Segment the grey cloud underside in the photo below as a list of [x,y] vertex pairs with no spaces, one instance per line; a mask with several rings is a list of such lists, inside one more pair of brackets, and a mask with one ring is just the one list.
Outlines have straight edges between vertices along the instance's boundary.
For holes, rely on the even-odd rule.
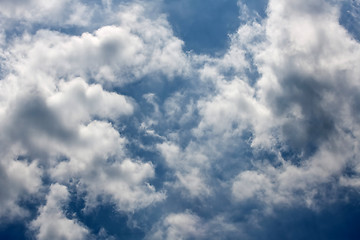
[[[148,239],[263,239],[268,233],[271,239],[276,239],[276,232],[271,232],[271,221],[287,217],[294,212],[305,221],[316,214],[347,206],[353,207],[352,200],[357,198],[360,185],[359,140],[360,136],[359,79],[360,46],[358,36],[359,1],[351,1],[269,0],[265,13],[256,14],[246,2],[239,1],[240,15],[238,31],[229,34],[229,46],[222,56],[216,57],[183,51],[184,42],[175,36],[162,6],[163,2],[119,1],[84,2],[79,0],[51,1],[32,0],[28,1],[4,1],[0,3],[0,25],[5,30],[0,33],[0,187],[0,222],[4,227],[17,221],[27,226],[28,235],[38,239],[116,239],[125,236]],[[107,222],[126,216],[122,224],[123,233],[119,232]],[[111,208],[111,215],[93,222],[89,221],[106,207]],[[11,26],[18,26],[19,33],[11,33]],[[76,6],[76,10],[66,11],[69,6]],[[294,233],[289,233],[288,239],[294,239]]]

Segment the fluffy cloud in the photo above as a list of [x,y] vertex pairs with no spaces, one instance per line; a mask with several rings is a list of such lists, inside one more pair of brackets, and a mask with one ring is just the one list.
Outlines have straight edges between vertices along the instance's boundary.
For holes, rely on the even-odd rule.
[[[2,127],[6,133],[7,138],[3,139],[4,145],[9,147],[18,146],[13,153],[15,157],[24,155],[39,159],[42,164],[52,168],[48,170],[56,180],[66,183],[72,179],[79,180],[82,188],[88,192],[88,205],[96,205],[96,197],[104,194],[110,197],[111,202],[118,203],[119,209],[126,211],[130,211],[139,207],[143,207],[164,198],[163,193],[156,193],[154,188],[145,181],[154,176],[154,170],[152,164],[138,161],[134,162],[126,157],[125,148],[126,139],[120,136],[119,132],[109,123],[105,121],[92,121],[94,117],[117,120],[117,117],[132,114],[133,107],[124,96],[104,91],[98,84],[90,86],[81,80],[75,80],[68,83],[62,83],[59,90],[47,99],[39,97],[25,95],[26,100],[16,100],[14,103],[10,102],[6,112],[9,117]],[[39,170],[33,174],[33,180],[28,183],[36,182],[35,186],[28,185],[30,193],[34,193],[40,184],[37,176]],[[36,161],[30,165],[17,161],[15,166],[27,168],[30,173],[36,170]],[[17,195],[12,194],[14,198],[16,199]],[[4,154],[8,151],[4,149]]]
[[[239,28],[238,32],[232,36],[231,46],[227,54],[218,59],[196,58],[204,63],[198,72],[202,83],[214,89],[198,100],[196,104],[200,119],[196,128],[192,129],[193,139],[188,146],[181,149],[176,146],[181,140],[168,135],[175,143],[164,143],[158,146],[170,168],[176,169],[177,183],[194,192],[197,186],[207,186],[206,191],[210,192],[218,187],[210,184],[214,178],[208,166],[221,166],[215,172],[219,173],[227,168],[224,159],[229,162],[228,151],[235,141],[250,142],[254,156],[264,150],[274,155],[270,158],[256,162],[251,160],[252,170],[247,172],[248,165],[242,162],[237,165],[239,173],[231,182],[232,194],[239,201],[256,198],[267,204],[288,204],[303,203],[314,208],[314,199],[325,194],[326,190],[320,186],[331,184],[336,188],[339,184],[336,179],[341,176],[349,165],[354,166],[353,171],[357,172],[358,109],[354,107],[359,89],[357,78],[359,69],[353,64],[359,61],[359,45],[339,23],[339,5],[332,2],[322,1],[316,3],[295,1],[270,1],[268,7],[268,18],[260,22],[251,19]],[[341,177],[340,185],[351,186],[351,180],[356,187],[359,178],[353,176],[349,178]],[[198,165],[196,158],[184,156],[195,156],[200,148],[206,163]],[[186,184],[194,172],[197,177],[188,188]],[[250,139],[240,140],[248,131],[252,132]],[[246,56],[250,57],[254,62],[249,62]],[[203,185],[196,183],[208,183]]]
[[[262,44],[257,44],[253,47],[254,57],[261,76],[256,85],[257,102],[271,112],[275,119],[268,122],[267,128],[272,130],[266,131],[272,135],[265,135],[274,142],[279,142],[280,146],[278,158],[282,167],[276,168],[261,165],[259,171],[241,172],[233,184],[233,194],[239,200],[257,197],[269,203],[279,202],[288,203],[303,200],[307,205],[312,206],[314,198],[322,194],[320,186],[327,183],[336,184],[336,176],[342,175],[344,170],[349,164],[357,166],[358,150],[357,145],[358,137],[357,110],[353,108],[353,101],[359,89],[357,81],[358,69],[353,65],[359,60],[359,45],[338,22],[339,16],[336,5],[325,1],[320,1],[315,3],[304,1],[270,1],[268,8],[268,19],[264,23],[267,31],[263,37],[266,41]],[[255,130],[255,142],[264,142],[260,137]],[[294,192],[303,192],[302,197]],[[291,153],[284,156],[284,152]]]
[[64,212],[64,208],[69,200],[69,193],[66,187],[59,184],[51,185],[50,190],[46,198],[46,204],[39,209],[39,215],[30,225],[32,230],[36,232],[36,237],[38,240],[49,239],[74,239],[78,240],[83,239],[87,239],[89,236],[89,230],[74,219],[67,218]]
[[0,13],[0,17],[4,18],[9,21],[18,20],[24,20],[28,22],[32,22],[39,23],[47,22],[47,24],[54,24],[77,25],[87,25],[91,18],[92,12],[90,8],[85,4],[80,1],[76,0],[62,0],[58,1],[52,0],[48,1],[40,0],[17,0],[13,1],[9,0],[5,0],[0,3],[1,8]]
[[74,79],[73,81],[67,82],[63,81],[59,83],[57,92],[47,99],[47,104],[61,117],[66,117],[63,121],[70,125],[79,122],[86,122],[95,117],[117,121],[122,116],[132,115],[134,109],[134,105],[131,99],[113,92],[104,91],[101,85],[89,85],[81,79]]
[[[181,51],[182,42],[173,36],[171,30],[162,16],[153,20],[143,17],[144,7],[138,4],[122,8],[123,12],[118,13],[118,26],[105,26],[92,33],[85,33],[80,36],[72,36],[50,30],[40,30],[33,35],[25,33],[2,49],[2,63],[0,89],[0,127],[3,134],[0,140],[2,144],[1,153],[1,176],[4,188],[1,200],[5,207],[0,216],[14,217],[26,215],[26,211],[18,203],[22,200],[41,191],[43,173],[50,174],[52,180],[68,184],[73,180],[78,181],[79,190],[87,193],[86,198],[87,207],[97,206],[99,197],[103,197],[103,203],[115,203],[121,211],[133,211],[164,199],[166,194],[157,192],[148,180],[154,177],[155,172],[152,163],[126,157],[126,137],[121,137],[117,129],[122,119],[134,113],[136,105],[133,99],[105,89],[101,84],[109,82],[119,85],[136,80],[147,74],[154,73],[166,74],[169,78],[185,70],[177,65],[171,66],[167,63],[173,58],[185,62],[185,55]],[[3,2],[10,9],[2,9],[7,14],[13,8],[17,11],[30,11],[37,4],[47,7],[39,2],[20,2],[16,8],[11,2]],[[54,9],[53,3],[49,3],[49,8]]]
[[349,178],[342,176],[349,165],[354,166],[353,172],[358,170],[358,162],[356,158],[358,154],[359,150],[357,146],[357,141],[347,136],[341,136],[341,143],[336,139],[322,145],[316,153],[308,159],[301,161],[300,165],[295,165],[283,158],[282,167],[277,167],[266,165],[262,166],[256,171],[245,171],[240,173],[235,179],[232,185],[232,193],[236,201],[242,202],[247,200],[256,199],[270,206],[277,204],[285,204],[289,205],[296,204],[304,205],[311,208],[320,208],[318,200],[324,198],[329,201],[333,201],[337,198],[336,193],[331,196],[326,196],[327,187],[330,183],[333,189],[337,189],[342,186],[350,186],[352,181],[356,187],[357,178]]
[[217,216],[212,219],[206,220],[193,213],[189,211],[187,211],[180,213],[172,213],[168,215],[161,221],[156,224],[145,238],[146,239],[162,239],[166,240],[185,239],[195,239],[224,238],[225,235],[231,239],[236,238],[240,236],[245,236],[241,233],[241,229],[239,229],[230,223],[222,216]]
[[201,225],[201,221],[199,217],[193,214],[186,212],[187,213],[171,214],[164,219],[162,227],[154,232],[152,236],[148,239],[188,239],[195,238],[200,239],[205,234],[204,230]]
[[177,145],[169,142],[165,142],[157,145],[157,148],[163,156],[168,166],[175,171],[175,175],[179,181],[173,186],[176,187],[185,188],[188,192],[191,197],[197,197],[209,195],[210,191],[209,187],[205,181],[204,176],[202,176],[201,170],[208,167],[208,160],[206,155],[195,149],[196,145],[190,145],[184,150],[180,149]]
[[115,203],[121,211],[132,211],[149,205],[165,198],[164,193],[157,193],[154,187],[147,183],[146,181],[154,176],[154,169],[151,163],[146,163],[138,162],[127,159],[123,151],[126,140],[120,137],[119,133],[108,123],[95,121],[87,125],[80,128],[78,143],[68,147],[63,153],[70,160],[61,162],[51,170],[53,177],[58,181],[66,183],[71,180],[79,181],[79,190],[84,190],[87,194],[86,201],[88,207],[94,207],[100,203],[97,199],[103,198],[105,202],[109,201]]
[[218,81],[217,86],[218,94],[212,98],[205,100],[198,101],[198,107],[202,118],[197,129],[193,131],[201,136],[205,132],[212,132],[215,136],[220,135],[227,138],[233,135],[241,135],[243,131],[249,128],[253,128],[256,133],[260,135],[263,132],[268,128],[269,122],[271,122],[272,118],[271,112],[257,101],[255,94],[255,90],[244,81],[236,78],[231,81]]
[[[100,85],[88,85],[84,81],[79,79],[68,82],[58,82],[58,89],[52,92],[47,92],[47,96],[40,90],[33,90],[36,86],[29,86],[22,88],[22,91],[12,84],[20,79],[5,79],[0,86],[2,90],[2,105],[3,117],[1,127],[6,134],[2,138],[4,146],[6,146],[17,143],[23,147],[25,152],[33,157],[47,158],[49,156],[56,156],[60,150],[77,138],[79,128],[82,124],[90,122],[92,118],[97,117],[105,120],[110,119],[115,121],[122,116],[131,115],[133,111],[133,103],[127,98],[121,95],[104,91]],[[11,88],[13,94],[9,96],[6,88]]]
[[[281,120],[282,135],[294,148],[301,148],[306,151],[306,144],[315,144],[329,137],[341,123],[341,119],[347,119],[347,116],[335,115],[334,112],[341,112],[352,102],[344,97],[353,95],[352,89],[358,89],[356,78],[358,71],[353,65],[359,57],[359,44],[351,38],[343,27],[338,24],[339,15],[336,8],[323,0],[313,5],[306,2],[300,3],[295,0],[287,3],[269,2],[269,18],[267,22],[267,38],[271,44],[265,46],[263,51],[260,51],[256,57],[262,77],[258,83],[260,97],[277,115]],[[309,11],[310,7],[314,9],[321,8],[320,12]],[[281,26],[285,20],[288,24]]]
[[40,30],[34,35],[25,35],[22,39],[18,39],[15,45],[5,52],[6,64],[19,78],[26,78],[33,82],[40,81],[42,86],[46,86],[46,78],[51,77],[58,79],[74,78],[80,76],[84,79],[94,80],[100,83],[120,86],[150,74],[162,73],[169,78],[187,72],[187,65],[186,56],[182,50],[182,41],[174,36],[163,15],[153,20],[144,17],[145,11],[143,6],[136,4],[122,9],[117,15],[117,25],[104,26],[91,33],[86,32],[79,36],[71,36],[54,31]]
[[258,173],[255,171],[243,171],[245,172],[241,172],[236,180],[233,185],[233,193],[237,200],[243,200],[251,198],[258,194],[265,194],[267,190],[268,191],[271,191],[272,186],[271,185],[270,181],[262,174]]
[[19,202],[29,200],[29,196],[36,194],[41,186],[41,179],[42,171],[39,167],[36,162],[29,163],[26,159],[21,161],[14,159],[16,156],[10,154],[7,156],[1,155],[0,171],[1,191],[0,189],[1,194],[0,201],[2,207],[0,211],[0,222],[7,222],[13,220],[17,218],[22,218],[28,216],[29,214],[28,210],[20,205],[19,206]]

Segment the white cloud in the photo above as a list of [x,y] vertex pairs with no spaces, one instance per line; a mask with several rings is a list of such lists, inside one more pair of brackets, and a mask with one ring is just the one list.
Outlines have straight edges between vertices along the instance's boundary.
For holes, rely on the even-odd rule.
[[76,220],[67,218],[64,212],[64,208],[66,207],[69,200],[69,193],[66,187],[62,185],[58,184],[54,184],[50,186],[50,191],[46,198],[46,204],[39,209],[39,214],[37,218],[30,223],[30,227],[36,234],[36,239],[41,240],[52,239],[56,240],[73,239],[75,240],[88,239],[89,235],[89,230]]
[[1,191],[0,198],[1,207],[0,212],[0,222],[4,222],[10,221],[16,218],[22,218],[28,216],[29,212],[18,203],[22,200],[29,200],[31,195],[36,195],[42,184],[41,179],[42,171],[39,167],[36,161],[31,162],[31,163],[26,160],[15,160],[16,156],[10,154],[6,155],[1,154],[0,171]]
[[219,81],[217,84],[217,88],[218,94],[212,98],[205,100],[199,100],[198,105],[199,111],[202,118],[198,126],[194,131],[194,133],[201,136],[203,133],[212,132],[215,136],[220,135],[226,138],[235,135],[241,135],[244,130],[249,128],[253,128],[256,134],[261,134],[266,131],[273,120],[271,113],[268,109],[257,101],[255,94],[255,90],[245,82],[236,78],[231,81]]
[[267,191],[271,191],[272,186],[270,182],[267,178],[267,177],[262,174],[255,171],[244,171],[239,174],[237,178],[234,182],[232,188],[233,194],[237,200],[241,200],[239,201],[246,200],[252,198],[257,195],[266,194],[265,192]]
[[152,235],[147,237],[150,239],[165,239],[169,240],[192,239],[198,239],[202,238],[205,234],[205,230],[202,225],[201,220],[199,217],[189,212],[184,212],[186,213],[171,214],[166,217],[163,222],[161,227],[159,229],[155,229]]
[[92,208],[104,202],[111,202],[116,204],[119,210],[124,211],[133,211],[148,206],[165,198],[165,194],[160,192],[156,192],[155,188],[146,182],[155,176],[154,168],[151,163],[144,163],[140,161],[135,161],[127,158],[124,151],[126,139],[122,138],[116,130],[109,123],[94,121],[87,125],[79,128],[79,138],[65,148],[61,153],[68,157],[70,161],[64,161],[55,166],[51,171],[53,178],[61,182],[67,183],[71,180],[79,181],[79,190],[86,192],[86,203],[88,208]]
[[[132,115],[136,104],[132,99],[114,92],[106,91],[111,84],[120,85],[136,80],[148,74],[164,74],[171,78],[176,75],[186,72],[186,56],[182,51],[182,42],[174,36],[164,16],[157,16],[153,19],[147,18],[145,8],[139,4],[123,6],[118,14],[118,25],[105,26],[92,33],[85,33],[80,36],[72,36],[50,30],[39,30],[33,35],[25,33],[2,51],[2,80],[0,84],[0,129],[5,133],[1,139],[3,146],[1,152],[4,156],[15,145],[22,150],[14,149],[14,158],[24,155],[38,160],[50,174],[53,180],[68,184],[71,179],[79,180],[79,190],[87,193],[86,198],[87,208],[97,206],[100,195],[107,202],[115,203],[120,211],[134,211],[165,199],[165,193],[156,191],[148,181],[156,176],[152,162],[143,162],[139,159],[131,159],[127,157],[126,146],[127,141],[116,129],[123,117]],[[34,194],[41,185],[41,171],[37,169],[37,162],[30,163],[15,161],[16,166],[30,172],[35,187],[25,185],[22,189],[7,193],[3,200],[20,213],[21,208],[15,204],[23,194]],[[8,169],[4,169],[5,184],[16,184],[14,179],[6,177]],[[18,181],[26,181],[25,176]],[[115,125],[108,123],[110,119]],[[15,7],[9,2],[9,7]],[[25,4],[38,4],[33,2]],[[91,83],[95,79],[97,83]]]
[[[46,84],[46,78],[65,79],[74,78],[79,76],[87,80],[94,79],[98,82],[107,85],[122,85],[139,79],[147,75],[163,74],[170,79],[177,75],[182,75],[188,71],[187,58],[182,49],[183,42],[174,36],[170,27],[162,14],[154,19],[146,18],[144,6],[137,4],[123,8],[118,14],[119,18],[116,25],[103,26],[92,33],[85,32],[80,36],[71,36],[48,30],[40,30],[34,35],[25,35],[20,39],[5,53],[7,68],[13,72],[17,77],[27,79],[32,82],[40,82],[43,87],[54,87]],[[7,78],[15,77],[12,75]]]
[[[352,156],[357,156],[358,120],[358,108],[354,108],[353,103],[359,89],[357,78],[359,71],[355,64],[360,58],[360,46],[339,23],[338,5],[331,2],[321,1],[293,1],[270,1],[268,8],[268,18],[259,23],[250,21],[239,28],[238,32],[232,35],[232,44],[228,53],[223,59],[207,60],[200,70],[201,81],[213,83],[215,90],[210,92],[198,101],[197,105],[201,119],[198,126],[192,131],[197,138],[197,148],[203,148],[211,163],[227,158],[223,146],[233,145],[234,136],[240,136],[246,131],[252,131],[251,144],[254,152],[266,150],[276,155],[274,160],[253,163],[255,170],[240,170],[239,174],[232,182],[233,196],[239,201],[256,198],[269,205],[281,203],[293,204],[300,203],[312,207],[316,205],[315,198],[323,194],[321,186],[325,184],[337,184],[333,178],[340,175],[349,163],[356,165]],[[253,68],[243,57],[230,58],[231,52],[235,52],[240,56],[247,54],[251,56],[259,73],[259,80],[251,82],[244,70]],[[349,186],[351,180],[356,185],[357,179],[342,178],[342,184]],[[228,69],[229,65],[237,65],[235,74]],[[280,151],[290,151],[290,156],[282,157]],[[197,171],[204,173],[206,168],[200,167]],[[300,158],[298,165],[294,163],[294,158]]]
[[221,239],[229,237],[231,239],[245,236],[239,226],[236,226],[231,223],[223,216],[217,216],[213,218],[209,219],[205,219],[200,217],[194,213],[187,210],[179,213],[172,213],[168,215],[163,219],[154,225],[150,232],[146,235],[145,239],[151,240],[152,239],[166,240],[195,239]]
[[[292,164],[283,159],[277,168],[268,164],[264,165],[257,165],[257,170],[245,171],[241,172],[234,180],[232,184],[232,193],[235,200],[241,202],[252,199],[256,199],[264,203],[270,208],[276,204],[301,205],[316,209],[321,207],[321,203],[317,202],[316,198],[322,199],[326,190],[326,185],[330,184],[335,188],[342,186],[351,186],[356,187],[358,182],[357,178],[351,178],[343,177],[343,172],[349,164],[355,164],[358,169],[359,164],[353,157],[357,155],[359,151],[358,146],[358,141],[346,136],[341,136],[341,143],[335,139],[328,143],[324,143],[314,155],[308,159],[303,159],[298,166]],[[332,202],[337,196],[327,196],[325,199]]]
[[52,109],[61,117],[65,117],[64,122],[71,124],[82,122],[86,122],[95,117],[117,121],[122,116],[132,115],[134,108],[132,101],[126,97],[113,92],[104,91],[101,85],[96,84],[94,85],[89,85],[79,78],[68,82],[61,81],[58,86],[58,91],[47,99],[48,106]]
[[25,20],[29,23],[30,22],[41,23],[45,22],[48,24],[57,24],[82,25],[86,25],[89,23],[92,13],[91,9],[84,4],[80,1],[76,0],[14,0],[16,1],[8,0],[4,0],[0,2],[0,17],[13,20]]
[[[2,102],[0,100],[1,109],[3,113],[0,126],[5,134],[2,140],[4,146],[10,146],[16,143],[21,145],[25,153],[33,157],[39,157],[42,163],[53,164],[50,160],[60,154],[77,139],[81,126],[90,122],[95,117],[105,120],[119,121],[120,117],[131,115],[134,109],[132,101],[121,95],[104,91],[100,85],[89,85],[80,79],[76,79],[69,82],[62,81],[56,84],[56,88],[53,92],[47,91],[33,90],[36,86],[28,86],[26,82],[22,89],[16,83],[23,84],[21,79],[16,78],[14,79],[5,79],[0,85]],[[7,89],[11,89],[10,94]]]
[[168,166],[175,171],[175,175],[178,180],[173,186],[173,187],[186,189],[189,196],[192,197],[199,197],[206,196],[210,194],[210,188],[206,182],[206,177],[202,174],[201,170],[208,168],[208,159],[206,155],[202,153],[200,149],[196,149],[197,145],[190,145],[184,150],[180,149],[180,147],[173,143],[169,142],[164,142],[157,145],[157,148],[160,152],[164,158]]
[[[276,181],[279,185],[276,191],[289,200],[296,196],[294,190],[304,191],[305,200],[308,205],[313,205],[313,195],[319,195],[321,190],[320,186],[324,183],[336,184],[332,177],[342,174],[343,169],[352,162],[353,157],[358,155],[357,141],[358,137],[358,110],[353,107],[353,100],[359,89],[358,79],[359,70],[354,64],[360,60],[360,46],[339,23],[339,14],[338,5],[328,1],[270,1],[268,8],[268,19],[264,22],[266,29],[266,42],[255,50],[255,61],[262,76],[257,83],[257,95],[264,106],[268,107],[276,118],[271,127],[283,146],[295,152],[300,159],[300,165],[286,165],[285,169],[277,173]],[[284,159],[290,163],[292,159]]]

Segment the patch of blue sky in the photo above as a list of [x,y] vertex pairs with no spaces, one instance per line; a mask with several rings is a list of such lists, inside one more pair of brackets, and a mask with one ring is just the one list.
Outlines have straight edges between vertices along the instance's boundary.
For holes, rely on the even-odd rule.
[[311,240],[326,239],[359,239],[360,235],[358,230],[360,226],[357,220],[360,216],[360,209],[358,206],[356,193],[351,195],[348,201],[342,201],[323,208],[319,212],[305,207],[294,207],[290,208],[286,206],[280,206],[274,209],[273,214],[266,216],[259,223],[262,227],[260,232],[258,228],[250,225],[248,229],[249,231],[250,239],[263,239],[272,240],[281,239],[296,240],[307,239]]
[[215,55],[224,53],[229,44],[228,34],[234,32],[239,25],[239,10],[236,0],[210,0],[205,2],[200,0],[183,0],[179,1],[175,0],[164,0],[164,12],[168,14],[168,19],[176,35],[185,42],[185,50],[201,54]]
[[141,229],[129,225],[129,219],[128,215],[124,213],[117,210],[115,205],[108,203],[103,203],[95,208],[91,209],[87,212],[83,210],[85,206],[84,198],[79,197],[82,196],[75,191],[71,195],[71,200],[67,211],[69,220],[74,216],[79,220],[89,229],[96,239],[101,239],[101,232],[105,230],[106,231],[106,235],[114,237],[116,239],[143,239],[145,234]]
[[342,4],[341,12],[340,16],[339,23],[344,26],[347,30],[353,37],[355,39],[360,42],[360,1],[349,0],[348,1],[344,1]]
[[[176,35],[185,42],[185,50],[200,54],[206,54],[212,56],[221,56],[229,46],[229,34],[233,33],[241,24],[245,23],[241,17],[242,13],[237,0],[210,0],[205,2],[200,0],[164,0],[164,12],[168,14],[168,19],[173,28]],[[246,0],[241,2],[246,5],[251,15],[257,13],[260,18],[266,17],[266,12],[267,0]]]
[[27,228],[26,223],[23,222],[25,221],[17,221],[15,222],[10,224],[2,225],[0,228],[0,239],[25,239],[26,237]]
[[268,3],[269,0],[239,0],[239,2],[245,4],[250,11],[251,12],[256,13],[260,16],[258,17],[264,18],[268,15],[267,14],[266,12]]

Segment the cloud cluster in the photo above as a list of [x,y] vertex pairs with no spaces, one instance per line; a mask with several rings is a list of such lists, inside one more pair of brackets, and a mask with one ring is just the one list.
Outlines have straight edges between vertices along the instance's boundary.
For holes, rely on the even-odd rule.
[[85,227],[80,224],[75,220],[67,218],[63,212],[63,209],[66,205],[69,200],[69,193],[66,187],[62,185],[58,184],[50,185],[50,191],[46,198],[46,204],[39,209],[39,216],[35,220],[30,223],[31,229],[37,232],[36,238],[41,240],[44,239],[84,239],[89,236],[89,230]]
[[195,214],[187,211],[180,213],[172,213],[165,217],[163,220],[156,224],[145,238],[146,239],[196,239],[223,238],[225,232],[227,235],[227,237],[234,238],[241,236],[244,236],[238,228],[232,224],[228,222],[221,216],[216,217],[207,222],[206,222]]
[[[78,77],[102,83],[120,86],[151,74],[162,73],[168,78],[172,78],[177,75],[186,73],[187,69],[186,55],[182,51],[182,41],[172,35],[172,32],[163,16],[153,20],[143,17],[144,7],[137,5],[122,9],[117,18],[118,24],[101,27],[93,33],[86,32],[79,36],[73,36],[54,31],[40,30],[33,35],[27,35],[15,40],[14,46],[4,53],[7,65],[21,78],[26,78],[32,81],[40,81],[45,88],[44,78],[68,79]],[[46,86],[53,88],[55,86]]]
[[[291,199],[292,191],[304,191],[305,197],[318,194],[318,185],[325,183],[332,183],[337,176],[341,176],[348,165],[357,165],[358,151],[357,143],[358,135],[358,110],[353,106],[359,87],[357,79],[358,71],[354,64],[360,60],[359,45],[339,23],[338,5],[325,1],[320,1],[315,3],[304,1],[291,1],[283,2],[270,0],[268,8],[268,18],[265,24],[266,30],[265,36],[267,41],[256,49],[255,58],[261,77],[256,84],[258,100],[269,109],[275,117],[273,121],[269,121],[270,128],[274,130],[280,148],[281,160],[285,161],[281,170],[277,169],[275,179],[271,179],[276,185],[276,192],[282,192],[285,185],[287,199]],[[238,188],[243,179],[246,184],[248,174],[239,174],[240,179],[234,183],[234,188]],[[261,180],[263,186],[267,186],[269,181],[260,174],[255,179]],[[261,187],[264,191],[269,191],[273,187]],[[255,187],[252,192],[259,190],[255,181]],[[272,175],[271,171],[266,170],[267,174]]]
[[[294,193],[302,190],[307,204],[318,194],[317,186],[327,183],[333,183],[333,179],[341,176],[348,165],[357,165],[358,114],[354,104],[359,89],[357,78],[359,73],[355,65],[359,60],[359,45],[339,23],[338,5],[325,1],[315,3],[295,1],[270,1],[267,9],[268,18],[259,23],[252,20],[240,27],[237,33],[233,35],[229,53],[212,65],[206,64],[200,72],[205,81],[212,81],[216,89],[215,94],[211,93],[197,103],[201,120],[193,132],[198,139],[198,144],[203,147],[208,144],[219,152],[224,151],[223,142],[229,147],[237,136],[241,136],[251,129],[250,145],[255,152],[266,150],[275,155],[270,160],[251,163],[257,170],[239,168],[240,172],[232,184],[233,195],[240,201],[257,196],[266,202],[286,202],[300,200]],[[254,64],[259,75],[255,83],[249,79],[252,75],[243,72],[227,74],[225,61],[237,47],[244,54],[243,60],[248,54],[253,59],[253,63],[236,62],[245,69],[253,70],[251,64]],[[207,149],[207,153],[212,157],[213,149]],[[227,156],[222,154],[219,160]]]
[[[141,1],[104,1],[93,3],[77,0],[56,1],[18,0],[0,2],[0,26],[4,26],[0,34],[0,202],[0,225],[19,219],[24,222],[37,239],[82,239],[108,236],[105,222],[98,221],[99,228],[93,229],[69,210],[72,201],[83,201],[85,205],[75,211],[90,216],[103,206],[112,206],[117,213],[126,214],[127,222],[121,223],[128,229],[138,229],[146,239],[235,239],[241,236],[247,239],[255,239],[252,230],[281,206],[321,211],[325,205],[347,199],[348,189],[358,191],[360,179],[359,142],[360,137],[359,98],[360,87],[359,80],[360,45],[356,38],[356,25],[351,31],[344,24],[343,6],[351,7],[351,17],[356,19],[356,2],[281,0],[269,0],[265,17],[247,8],[247,1],[239,1],[240,12],[239,29],[229,35],[229,47],[220,57],[183,51],[184,42],[175,35],[162,6],[163,2],[146,3]],[[28,205],[36,205],[36,214]],[[17,26],[16,31],[11,32],[11,26]]]
[[5,0],[1,2],[0,18],[0,22],[4,30],[10,32],[12,27],[32,27],[33,24],[43,24],[47,26],[53,26],[70,27],[75,26],[82,27],[89,26],[94,16],[96,11],[95,7],[78,0],[62,0],[58,1],[52,0],[48,1],[40,0],[17,0],[13,1],[9,0]]
[[[208,201],[214,201],[212,195],[231,191],[234,206],[246,208],[249,201],[257,201],[260,207],[269,213],[275,206],[304,206],[321,210],[324,201],[332,202],[344,198],[339,192],[343,187],[358,186],[359,167],[358,128],[358,110],[355,106],[359,89],[358,79],[359,71],[356,65],[359,60],[359,44],[339,22],[341,4],[330,1],[269,1],[266,19],[248,18],[248,22],[239,27],[238,31],[231,36],[231,45],[228,52],[220,59],[200,58],[203,63],[199,69],[200,86],[212,89],[196,100],[195,107],[199,117],[197,126],[191,129],[192,140],[184,147],[182,140],[169,133],[168,138],[175,143],[168,142],[158,146],[169,167],[175,170],[178,178],[175,186],[182,185],[192,197],[197,186],[202,186],[203,192],[211,195]],[[183,166],[189,166],[196,176],[191,182],[181,180],[180,173],[191,173]],[[235,160],[233,155],[236,148],[240,151],[250,151],[252,155],[246,156],[238,152]],[[203,163],[199,165],[197,154],[201,150]]]
[[[2,204],[1,217],[5,219],[20,218],[27,216],[22,202],[27,201],[34,197],[40,197],[45,178],[67,185],[75,183],[79,192],[86,194],[86,206],[90,209],[102,203],[114,203],[120,211],[128,212],[148,206],[165,198],[164,193],[158,192],[148,182],[155,174],[153,163],[129,157],[126,149],[127,139],[120,135],[121,121],[133,114],[137,106],[134,100],[111,90],[110,85],[121,86],[125,83],[135,81],[148,74],[158,73],[163,74],[170,78],[185,71],[186,66],[180,67],[179,63],[172,66],[166,62],[173,62],[172,58],[185,61],[186,56],[181,50],[182,41],[172,36],[170,29],[163,16],[155,19],[149,19],[143,16],[144,6],[136,4],[123,8],[121,12],[116,13],[119,25],[104,26],[92,33],[85,33],[80,36],[72,36],[61,32],[40,29],[34,34],[25,33],[5,43],[1,53],[2,61],[0,89],[0,105],[1,153]],[[46,223],[48,218],[59,218],[58,222],[66,228],[76,224],[69,220],[64,219],[60,208],[52,209],[57,206],[53,199],[62,195],[65,186],[52,185],[46,206],[40,210],[40,215],[33,225],[40,228],[38,238],[46,239],[52,234],[57,235],[53,225]],[[2,18],[35,17],[31,10],[37,11],[39,6],[63,12],[55,3],[49,2],[46,6],[39,1],[19,2],[2,2]],[[81,239],[85,230],[80,228],[74,232]],[[66,238],[73,238],[71,231]],[[46,14],[55,14],[48,10]]]
[[28,195],[32,194],[36,194],[41,186],[41,178],[42,170],[37,166],[36,162],[31,163],[27,162],[21,161],[16,160],[14,154],[8,153],[8,155],[1,155],[1,168],[0,172],[1,186],[1,193],[0,202],[2,206],[0,211],[0,215],[1,223],[11,221],[15,218],[29,215],[29,211],[22,207],[17,204],[20,199],[27,198]]

